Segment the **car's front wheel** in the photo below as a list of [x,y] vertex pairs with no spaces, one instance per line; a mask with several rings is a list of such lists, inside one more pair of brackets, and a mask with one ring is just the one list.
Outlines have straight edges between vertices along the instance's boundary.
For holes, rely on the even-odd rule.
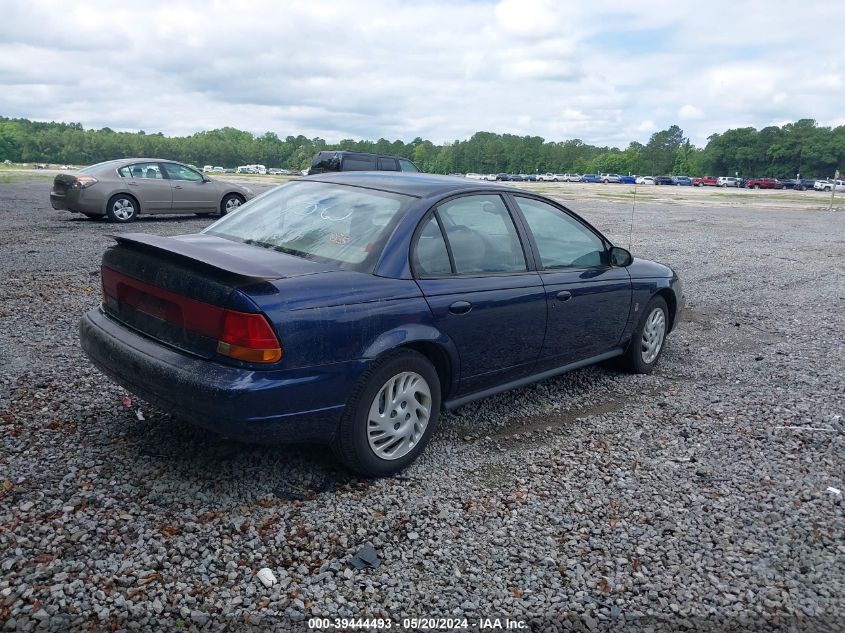
[[222,198],[220,210],[221,216],[225,215],[236,210],[245,202],[244,198],[238,194],[228,194]]
[[137,217],[138,211],[138,205],[134,198],[125,194],[117,194],[110,199],[107,205],[107,217],[113,222],[124,223],[132,221]]
[[441,401],[440,382],[434,366],[422,355],[412,350],[401,350],[391,354],[380,361],[364,376],[349,401],[334,438],[333,449],[338,458],[350,469],[366,476],[381,477],[395,474],[410,465],[424,449],[437,426]]
[[668,308],[665,300],[659,296],[654,296],[647,305],[640,322],[622,359],[622,363],[625,369],[633,373],[647,374],[652,372],[663,351],[666,335],[668,331]]

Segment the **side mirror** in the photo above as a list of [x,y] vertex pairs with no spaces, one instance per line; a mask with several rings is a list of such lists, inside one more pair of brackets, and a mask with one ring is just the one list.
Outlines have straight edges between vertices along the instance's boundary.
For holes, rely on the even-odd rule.
[[633,261],[633,257],[628,250],[614,245],[610,250],[610,262],[612,266],[623,267],[629,266]]
[[206,183],[211,182],[211,178],[207,176],[203,175],[202,177],[203,179],[203,183]]

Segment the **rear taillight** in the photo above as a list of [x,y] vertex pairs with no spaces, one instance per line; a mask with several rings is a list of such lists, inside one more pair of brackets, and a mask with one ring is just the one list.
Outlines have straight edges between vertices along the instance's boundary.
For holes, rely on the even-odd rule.
[[90,176],[77,176],[75,180],[72,185],[73,188],[83,189],[91,186],[97,183],[99,181],[95,178]]
[[254,363],[276,363],[283,357],[282,347],[269,321],[261,313],[248,313],[228,309],[190,298],[131,277],[102,265],[101,270],[104,308],[119,313],[121,305],[127,305],[140,312],[198,334],[217,342],[216,349],[217,353],[237,360]]
[[281,346],[271,326],[262,314],[246,313],[229,310],[224,310],[222,328],[217,347],[217,352],[226,356],[247,362],[270,363],[279,361],[282,357]]

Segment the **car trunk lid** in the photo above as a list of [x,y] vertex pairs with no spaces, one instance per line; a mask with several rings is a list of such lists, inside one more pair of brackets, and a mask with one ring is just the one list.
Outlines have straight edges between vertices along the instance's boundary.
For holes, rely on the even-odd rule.
[[278,293],[272,280],[318,273],[331,268],[326,265],[285,254],[213,236],[193,235],[172,238],[142,234],[123,234],[114,236],[118,243],[104,253],[102,264],[103,310],[110,316],[136,331],[167,344],[205,358],[215,358],[227,312],[261,314],[251,296]]

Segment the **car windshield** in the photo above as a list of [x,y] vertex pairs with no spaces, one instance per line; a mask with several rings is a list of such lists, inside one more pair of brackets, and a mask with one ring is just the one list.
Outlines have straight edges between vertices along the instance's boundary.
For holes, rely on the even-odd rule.
[[415,199],[409,196],[329,183],[298,181],[274,189],[253,200],[238,211],[224,217],[202,232],[310,259],[331,262],[342,268],[371,271],[392,229],[402,214]]

